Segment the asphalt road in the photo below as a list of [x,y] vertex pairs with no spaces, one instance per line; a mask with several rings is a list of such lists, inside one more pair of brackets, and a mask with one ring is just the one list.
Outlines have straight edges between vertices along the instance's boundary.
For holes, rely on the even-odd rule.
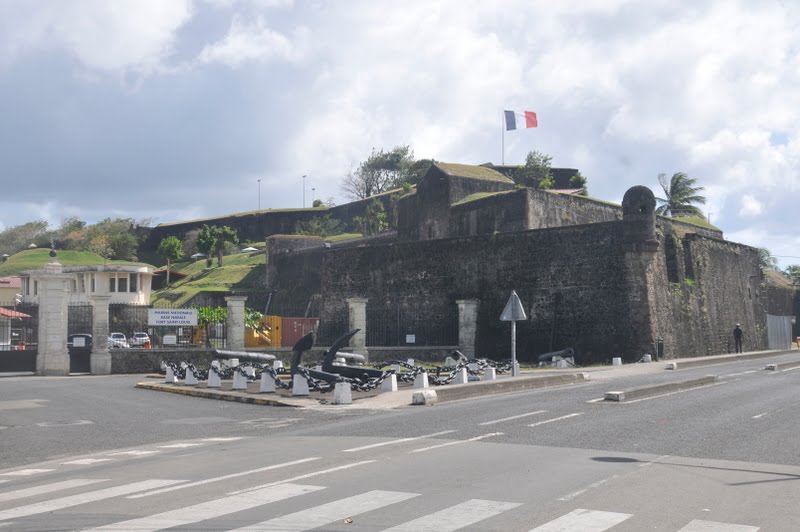
[[[800,418],[800,371],[765,372],[765,364],[800,360],[800,353],[689,370],[618,374],[598,371],[587,384],[424,407],[382,411],[345,407],[295,409],[222,402],[133,389],[137,377],[0,378],[0,481],[0,530],[80,530],[101,527],[118,530],[198,529],[227,530],[246,526],[261,530],[455,530],[700,531],[800,530],[800,445],[796,436]],[[621,404],[598,401],[606,391],[707,375],[718,374],[719,384]]]

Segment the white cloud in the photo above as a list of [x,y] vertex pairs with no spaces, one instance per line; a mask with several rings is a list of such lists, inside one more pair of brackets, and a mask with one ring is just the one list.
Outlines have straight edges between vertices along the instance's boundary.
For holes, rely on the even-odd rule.
[[745,194],[741,199],[741,207],[738,213],[742,216],[752,218],[761,215],[763,212],[765,206],[751,194]]
[[[266,27],[264,19],[260,16],[251,21],[246,20],[242,15],[236,15],[233,20],[226,36],[219,42],[205,46],[199,55],[198,60],[203,63],[209,63],[220,62],[234,68],[240,67],[246,63],[253,62],[265,62],[273,59],[284,60],[295,60],[301,57],[301,51],[284,35]],[[298,36],[301,40],[305,32],[300,29]]]
[[4,58],[6,63],[21,59],[26,52],[64,49],[78,60],[85,68],[103,71],[124,71],[129,69],[146,72],[158,67],[170,52],[177,31],[192,15],[190,0],[118,0],[111,2],[100,0],[73,0],[69,2],[34,1],[25,2],[8,2],[0,5],[0,58]]

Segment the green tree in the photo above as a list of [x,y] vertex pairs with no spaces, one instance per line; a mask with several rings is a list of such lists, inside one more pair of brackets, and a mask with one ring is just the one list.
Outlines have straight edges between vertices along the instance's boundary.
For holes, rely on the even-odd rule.
[[373,200],[367,208],[364,216],[357,216],[352,219],[357,231],[365,235],[373,235],[388,230],[388,224],[387,218],[383,204],[377,200]]
[[784,272],[792,281],[795,285],[800,285],[800,265],[788,265]]
[[569,182],[572,187],[581,189],[579,195],[588,196],[587,182],[587,178],[578,172],[571,177]]
[[512,178],[516,183],[525,187],[536,188],[552,188],[554,183],[551,168],[552,157],[543,153],[533,150],[527,154],[525,164],[519,168],[513,173]]
[[320,199],[315,199],[312,204],[312,208],[316,208],[323,207],[324,205],[322,200]]
[[702,212],[695,204],[705,204],[706,198],[698,193],[705,188],[696,186],[697,178],[689,178],[687,174],[683,172],[675,172],[669,180],[664,173],[658,175],[658,180],[665,194],[665,198],[655,198],[661,205],[657,208],[656,213],[662,215],[674,217],[683,216],[704,216]]
[[216,246],[216,237],[213,228],[207,225],[203,225],[197,236],[196,245],[199,252],[205,254],[207,266],[211,267],[212,261],[212,252]]
[[772,255],[771,251],[766,248],[758,248],[759,263],[762,270],[778,270],[778,262],[776,257]]
[[412,150],[408,145],[396,147],[388,151],[381,150],[377,151],[373,148],[370,156],[346,176],[342,184],[342,188],[345,194],[354,199],[364,199],[400,186],[409,179],[414,179],[416,175],[411,173],[415,163]]
[[217,255],[218,266],[223,266],[223,255],[227,244],[235,245],[238,244],[239,240],[237,232],[233,229],[227,226],[222,226],[213,228],[213,234],[215,241],[213,248],[213,252]]
[[38,220],[11,227],[0,232],[0,254],[5,253],[11,255],[27,248],[33,243],[40,247],[43,245],[49,245],[48,230],[48,222],[44,220]]
[[194,307],[198,310],[198,326],[203,328],[206,347],[212,347],[210,331],[212,325],[224,323],[227,321],[227,307],[211,306]]
[[167,261],[167,268],[166,285],[168,286],[170,283],[171,261],[180,259],[183,255],[183,249],[181,241],[176,236],[170,236],[161,240],[157,249],[158,255]]
[[310,235],[319,236],[324,238],[329,236],[341,234],[345,231],[343,225],[339,220],[331,218],[331,214],[312,218],[311,220],[298,222],[296,228],[296,233],[302,235]]

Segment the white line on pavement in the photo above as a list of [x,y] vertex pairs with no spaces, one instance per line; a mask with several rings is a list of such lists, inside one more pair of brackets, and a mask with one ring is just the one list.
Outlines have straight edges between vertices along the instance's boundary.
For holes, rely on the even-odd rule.
[[317,460],[320,457],[310,457],[289,462],[277,464],[227,475],[188,483],[159,489],[126,497],[133,499],[159,494],[189,487],[197,486],[229,479],[251,474],[272,470]]
[[501,502],[476,499],[472,499],[465,502],[437,512],[433,513],[388,529],[383,532],[453,532],[489,518],[521,505],[520,503]]
[[25,469],[23,470],[18,470],[0,474],[0,475],[5,476],[28,476],[40,473],[50,472],[54,469]]
[[491,437],[502,435],[505,434],[502,432],[494,432],[471,438],[464,440],[458,440],[446,443],[436,445],[413,450],[408,454],[413,453],[423,452],[444,447],[466,443],[480,440]]
[[754,419],[757,419],[768,414],[768,412],[766,412],[759,414],[751,417]]
[[114,487],[50,500],[0,511],[0,520],[6,520],[44,513],[52,512],[66,508],[107,499],[140,491],[182,482],[182,480],[148,480]]
[[612,476],[596,482],[589,485],[585,488],[578,490],[556,500],[563,501],[569,501],[590,490],[600,486],[619,477],[617,474]]
[[678,532],[757,532],[759,527],[706,521],[698,520],[693,520],[687,525],[679,530]]
[[213,437],[209,438],[204,438],[200,440],[203,442],[226,442],[235,441],[243,439],[243,437]]
[[546,424],[553,422],[571,418],[582,415],[584,413],[581,412],[577,413],[572,413],[567,415],[538,422],[527,425],[530,427],[534,427]]
[[530,412],[523,414],[508,417],[490,421],[480,423],[479,425],[482,426],[490,425],[512,420],[518,419],[531,416],[536,415],[547,412],[546,410],[538,410],[536,411]]
[[342,452],[355,452],[378,447],[402,443],[405,442],[434,437],[450,433],[457,432],[454,430],[447,430],[421,436],[404,438],[363,446],[343,450]]
[[145,517],[114,523],[96,528],[90,530],[133,531],[154,531],[177,527],[183,528],[195,523],[224,516],[233,513],[251,509],[255,507],[324,489],[324,487],[292,484],[279,485],[256,490],[240,496],[229,496]]
[[69,480],[28,488],[2,493],[0,493],[0,502],[4,502],[58,491],[75,487],[84,486],[100,482],[104,482],[109,479],[73,479]]
[[190,443],[186,443],[179,443],[163,445],[158,446],[159,448],[172,449],[178,449],[195,447],[204,445],[199,442],[194,442]]
[[84,459],[80,459],[64,462],[60,465],[89,465],[93,464],[112,460],[109,458],[86,458]]
[[645,467],[650,466],[656,463],[660,463],[661,462],[667,458],[668,458],[672,455],[661,455],[654,460],[645,462],[639,464],[639,467]]
[[343,465],[298,476],[253,487],[228,493],[228,495],[235,495],[263,488],[305,479],[329,473],[348,469],[359,466],[376,462],[376,460],[367,460]]
[[631,517],[632,514],[609,512],[581,509],[577,509],[567,514],[530,531],[531,532],[558,532],[578,530],[582,532],[602,532],[611,528]]
[[111,456],[144,456],[158,453],[161,451],[151,450],[131,450],[129,451],[124,451],[109,453],[106,455]]

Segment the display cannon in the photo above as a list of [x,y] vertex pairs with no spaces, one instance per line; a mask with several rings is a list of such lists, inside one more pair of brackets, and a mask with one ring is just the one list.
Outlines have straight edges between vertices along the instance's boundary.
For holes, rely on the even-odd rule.
[[574,366],[574,350],[571,348],[567,348],[562,350],[542,354],[537,358],[540,366],[547,364],[555,364],[562,360],[567,364]]
[[236,359],[245,360],[251,362],[266,363],[275,361],[276,359],[275,355],[270,354],[254,353],[249,352],[215,349],[214,352],[215,357],[229,360],[232,359]]

